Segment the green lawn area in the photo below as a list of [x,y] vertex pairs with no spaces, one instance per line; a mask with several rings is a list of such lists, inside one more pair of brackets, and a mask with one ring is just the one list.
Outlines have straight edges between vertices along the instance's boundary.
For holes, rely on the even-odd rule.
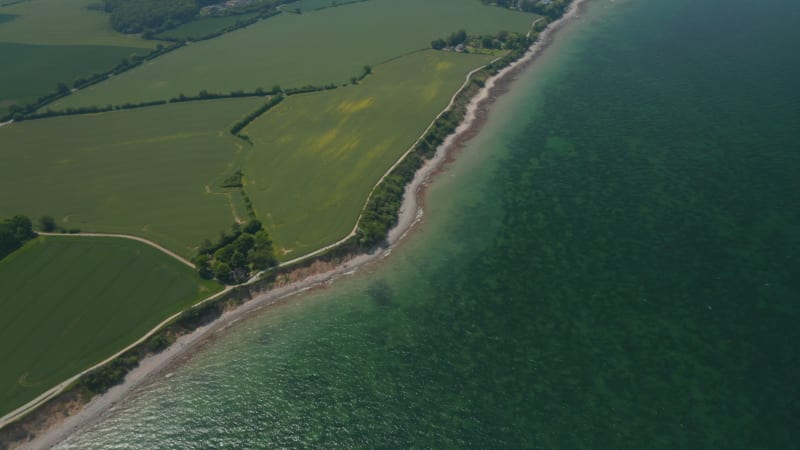
[[421,52],[375,67],[374,72],[359,85],[325,92],[290,97],[247,127],[244,132],[252,137],[255,145],[248,154],[243,168],[246,187],[259,217],[267,226],[278,248],[291,253],[278,254],[284,259],[290,259],[339,240],[351,231],[370,190],[385,172],[415,141],[425,128],[446,105],[465,79],[466,73],[492,59],[488,56],[456,54],[429,50]]
[[241,15],[216,17],[206,17],[187,23],[175,28],[162,32],[154,37],[161,39],[180,39],[184,40],[191,39],[198,39],[218,31],[234,25],[239,21],[245,21],[257,16],[259,13],[253,13]]
[[192,269],[149,246],[125,239],[64,237],[39,237],[0,261],[0,339],[0,416],[5,414],[31,400],[48,389],[111,355],[133,342],[170,315],[222,289],[215,283],[201,280]]
[[230,195],[218,188],[221,181],[233,171],[232,167],[241,156],[242,142],[228,133],[229,126],[265,101],[261,97],[184,103],[91,115],[71,116],[23,122],[0,128],[0,217],[24,214],[35,219],[43,215],[53,215],[60,226],[88,231],[126,233],[150,238],[185,256],[193,256],[195,248],[203,239],[215,237],[234,222]]
[[107,81],[78,92],[54,104],[53,109],[69,107],[114,104],[171,98],[180,94],[195,94],[204,89],[213,92],[227,92],[239,89],[254,90],[259,87],[268,89],[277,84],[285,88],[296,87],[308,84],[321,85],[333,82],[341,83],[360,73],[364,65],[377,65],[391,58],[429,47],[431,41],[462,28],[474,34],[496,33],[502,30],[528,31],[535,15],[484,5],[478,0],[370,0],[366,2],[300,14],[285,13],[215,39],[192,44]]
[[108,23],[108,16],[103,12],[87,10],[87,5],[97,2],[90,0],[29,0],[24,2],[0,8],[0,79],[0,117],[6,115],[12,105],[29,103],[46,94],[54,92],[59,81],[70,85],[75,79],[111,69],[127,57],[135,53],[145,55],[158,43],[115,32]]

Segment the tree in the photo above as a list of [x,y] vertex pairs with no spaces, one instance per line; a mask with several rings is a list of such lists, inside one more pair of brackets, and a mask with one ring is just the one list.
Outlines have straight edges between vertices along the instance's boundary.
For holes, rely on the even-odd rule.
[[213,272],[216,278],[221,282],[225,283],[229,282],[232,270],[229,264],[225,262],[218,262],[220,261],[214,263],[213,268]]
[[47,232],[53,232],[56,228],[55,219],[51,216],[42,216],[39,220],[39,224],[42,231]]
[[205,279],[211,279],[214,275],[210,267],[210,263],[211,257],[207,254],[203,253],[196,256],[193,260],[193,262],[200,276]]
[[58,83],[57,88],[58,93],[64,95],[62,94],[66,94],[70,92],[70,89],[65,83],[61,82],[63,83]]
[[363,68],[365,74],[367,75],[372,73],[372,69],[370,65],[365,65]]
[[431,42],[431,47],[436,50],[440,50],[446,47],[446,42],[442,39],[441,38],[435,40]]

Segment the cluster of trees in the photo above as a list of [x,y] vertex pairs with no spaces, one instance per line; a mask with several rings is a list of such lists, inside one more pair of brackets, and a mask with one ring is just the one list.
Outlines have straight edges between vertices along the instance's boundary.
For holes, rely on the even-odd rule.
[[[206,6],[223,3],[223,0],[104,0],[98,8],[110,13],[110,21],[112,28],[123,33],[144,33],[145,37],[151,37],[155,34],[194,20],[199,17],[200,10]],[[267,16],[278,13],[276,6],[289,2],[290,0],[265,1],[249,3],[239,7],[226,8],[216,15],[239,15],[262,11]],[[264,16],[260,15],[236,25],[232,30],[253,23]],[[231,30],[227,29],[213,34],[217,35]],[[203,38],[215,37],[210,35]]]
[[36,237],[36,233],[33,230],[31,221],[27,216],[18,215],[6,220],[0,220],[0,260],[19,248],[27,241]]
[[434,49],[439,50],[450,47],[451,48],[467,42],[468,38],[466,31],[462,29],[456,32],[452,33],[445,39],[437,39],[431,42],[431,47]]
[[265,270],[277,264],[271,239],[258,220],[252,220],[243,226],[235,223],[229,232],[221,234],[216,243],[204,242],[193,261],[201,277],[208,279],[214,278],[226,284],[246,282],[253,271]]
[[535,13],[553,20],[561,17],[569,6],[570,0],[483,0],[481,1],[485,4],[495,4],[499,6],[511,9],[517,9],[522,11]]
[[147,31],[162,31],[192,20],[198,13],[201,7],[214,2],[213,0],[103,0],[103,9],[110,14],[110,21],[112,28],[123,33],[139,33]]
[[431,49],[440,50],[447,48],[451,49],[463,44],[467,45],[473,48],[496,49],[507,49],[528,48],[533,41],[526,36],[518,33],[510,33],[507,31],[502,31],[495,35],[468,36],[464,30],[461,30],[452,34],[447,39],[437,39],[431,42]]

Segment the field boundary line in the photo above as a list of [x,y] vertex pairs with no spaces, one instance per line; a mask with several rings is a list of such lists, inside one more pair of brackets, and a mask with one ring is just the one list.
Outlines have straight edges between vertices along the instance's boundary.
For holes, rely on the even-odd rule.
[[38,234],[43,236],[66,237],[85,237],[108,238],[115,238],[133,240],[148,245],[177,260],[183,264],[195,269],[196,269],[195,265],[189,260],[166,248],[154,242],[142,237],[132,235],[101,233],[64,233],[38,232]]

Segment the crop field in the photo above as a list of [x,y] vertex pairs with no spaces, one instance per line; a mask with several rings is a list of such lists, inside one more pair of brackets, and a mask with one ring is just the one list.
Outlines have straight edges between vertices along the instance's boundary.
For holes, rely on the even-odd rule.
[[259,98],[247,98],[183,103],[98,114],[61,117],[17,123],[0,129],[0,217],[22,214],[35,218],[45,215],[54,216],[59,226],[81,230],[133,234],[154,240],[183,255],[192,256],[195,248],[203,239],[215,237],[234,222],[231,194],[218,188],[221,181],[233,171],[232,166],[241,155],[242,147],[239,140],[228,133],[229,126],[266,100]]
[[446,105],[464,81],[469,71],[488,62],[492,57],[481,55],[467,55],[427,50],[373,68],[375,72],[358,85],[320,93],[292,96],[243,130],[255,141],[243,165],[245,185],[259,218],[267,225],[282,259],[290,259],[339,240],[351,231],[370,190],[385,172],[415,141],[425,128]]
[[527,31],[536,16],[485,5],[478,1],[450,0],[370,0],[365,2],[301,14],[285,13],[215,39],[191,44],[114,78],[76,93],[54,104],[53,109],[166,99],[182,94],[191,95],[205,89],[211,92],[228,92],[239,89],[253,90],[259,87],[269,89],[277,84],[285,88],[346,82],[353,76],[360,74],[364,65],[376,66],[386,60],[429,47],[431,41],[462,28],[473,34],[496,33],[502,30]]
[[234,25],[240,21],[245,21],[258,15],[258,13],[253,13],[241,15],[216,17],[208,17],[196,20],[182,25],[173,29],[167,30],[155,36],[159,39],[198,39],[218,31]]
[[57,84],[63,82],[70,84],[77,78],[106,70],[133,54],[141,53],[141,49],[129,47],[109,46],[56,46],[7,43],[0,42],[0,60],[14,62],[4,66],[0,72],[0,117],[6,115],[9,107],[15,104],[23,105],[33,102],[42,95],[55,91]]
[[45,45],[91,45],[133,47],[148,49],[154,48],[159,42],[146,40],[134,35],[127,35],[114,31],[109,24],[108,15],[103,12],[88,10],[89,5],[99,3],[94,0],[29,0],[0,8],[0,15],[18,16],[12,20],[4,23],[0,18],[0,42]]
[[283,6],[283,9],[289,11],[294,11],[298,9],[303,12],[307,12],[330,7],[339,7],[357,3],[364,0],[300,0]]
[[107,15],[101,12],[87,10],[87,6],[94,2],[85,0],[31,0],[24,2],[0,8],[0,59],[3,63],[0,72],[0,117],[6,115],[13,104],[28,104],[41,96],[55,91],[56,85],[61,82],[71,84],[75,79],[110,69],[134,53],[145,54],[158,43],[118,33],[110,28]]
[[170,315],[221,289],[216,283],[201,280],[193,270],[149,246],[125,239],[69,237],[39,237],[0,262],[0,350],[0,415],[10,412],[60,382],[100,361],[133,342]]

